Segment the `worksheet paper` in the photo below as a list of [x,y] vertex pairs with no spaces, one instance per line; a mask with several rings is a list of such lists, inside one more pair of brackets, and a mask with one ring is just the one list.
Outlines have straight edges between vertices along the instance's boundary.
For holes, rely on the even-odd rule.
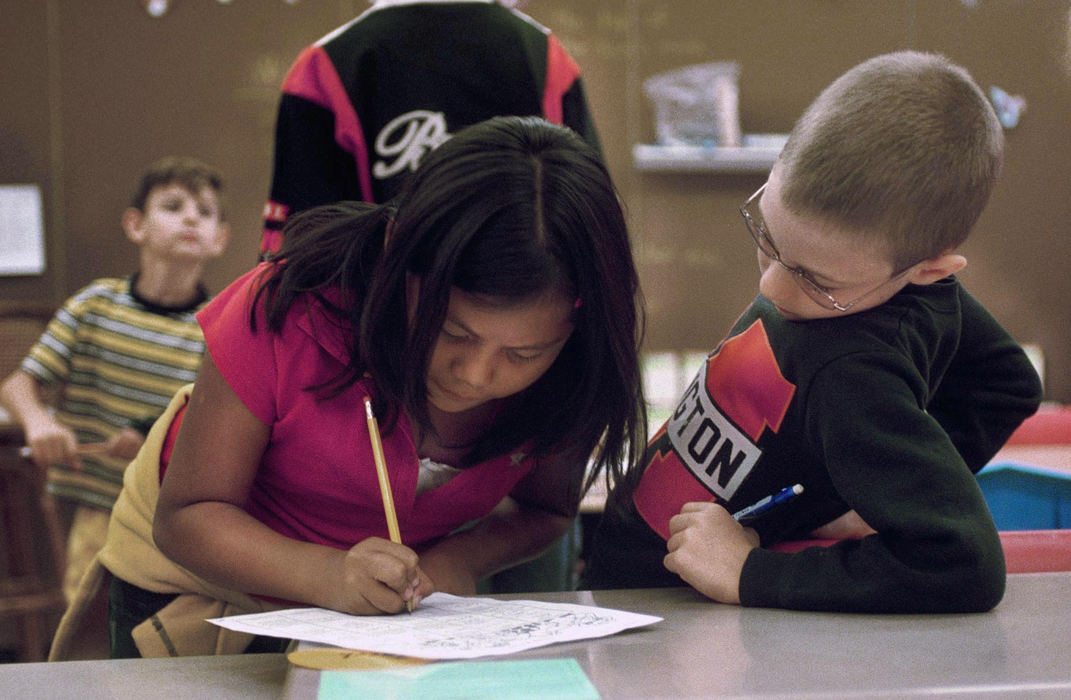
[[212,619],[207,621],[226,628],[253,634],[316,642],[345,648],[432,659],[464,659],[492,655],[502,655],[551,644],[610,635],[627,629],[649,625],[661,621],[659,617],[584,605],[518,600],[500,600],[482,597],[460,597],[442,593],[435,593],[423,600],[413,612],[387,616],[356,616],[318,608],[301,608]]

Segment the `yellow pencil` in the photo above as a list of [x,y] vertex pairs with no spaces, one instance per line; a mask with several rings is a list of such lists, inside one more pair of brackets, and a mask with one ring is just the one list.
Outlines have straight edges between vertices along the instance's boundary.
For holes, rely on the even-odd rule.
[[[387,522],[390,540],[396,543],[402,543],[391,489],[384,457],[379,429],[372,407],[370,397],[365,396],[364,401],[370,439],[385,513]],[[410,599],[406,604],[407,611],[412,612],[412,603]]]

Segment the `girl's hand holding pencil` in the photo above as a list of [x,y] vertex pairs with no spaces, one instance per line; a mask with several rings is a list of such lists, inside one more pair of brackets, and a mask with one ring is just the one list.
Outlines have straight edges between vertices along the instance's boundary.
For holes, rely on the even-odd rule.
[[[383,502],[385,516],[391,543],[405,549],[412,557],[400,557],[407,567],[400,577],[399,572],[383,570],[379,567],[385,567],[384,562],[376,562],[376,569],[385,577],[377,579],[392,588],[402,596],[407,612],[411,612],[423,596],[432,591],[421,588],[421,580],[415,552],[403,545],[399,527],[379,430],[372,406],[370,397],[365,396],[364,400],[369,436]],[[379,538],[370,538],[350,550],[352,555],[360,545]],[[376,604],[370,600],[380,610],[387,612],[396,612]],[[392,587],[388,578],[395,583]],[[417,592],[423,590],[423,594]]]
[[410,547],[378,537],[370,537],[358,543],[347,552],[344,560],[343,589],[340,593],[347,599],[337,608],[356,614],[394,614],[418,605],[421,600],[432,592],[431,582],[418,566],[418,555]]

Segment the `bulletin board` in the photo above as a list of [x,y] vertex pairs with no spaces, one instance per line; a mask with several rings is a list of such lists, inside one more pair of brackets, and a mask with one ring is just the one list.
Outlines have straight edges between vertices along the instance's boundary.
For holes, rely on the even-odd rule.
[[0,184],[0,275],[41,275],[45,269],[44,232],[41,191],[36,184]]

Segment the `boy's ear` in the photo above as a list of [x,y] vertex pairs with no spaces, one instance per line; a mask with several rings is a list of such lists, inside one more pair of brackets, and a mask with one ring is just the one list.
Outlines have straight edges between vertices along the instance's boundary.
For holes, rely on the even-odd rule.
[[121,218],[121,225],[128,239],[135,244],[140,244],[143,240],[144,236],[141,230],[141,226],[143,218],[143,212],[134,207],[129,207],[123,211]]
[[210,257],[215,258],[220,256],[225,250],[230,240],[231,226],[226,222],[218,222],[215,240],[215,244],[211,252]]
[[928,285],[945,278],[963,269],[967,263],[966,258],[960,254],[945,253],[917,264],[907,277],[909,282],[918,285]]

